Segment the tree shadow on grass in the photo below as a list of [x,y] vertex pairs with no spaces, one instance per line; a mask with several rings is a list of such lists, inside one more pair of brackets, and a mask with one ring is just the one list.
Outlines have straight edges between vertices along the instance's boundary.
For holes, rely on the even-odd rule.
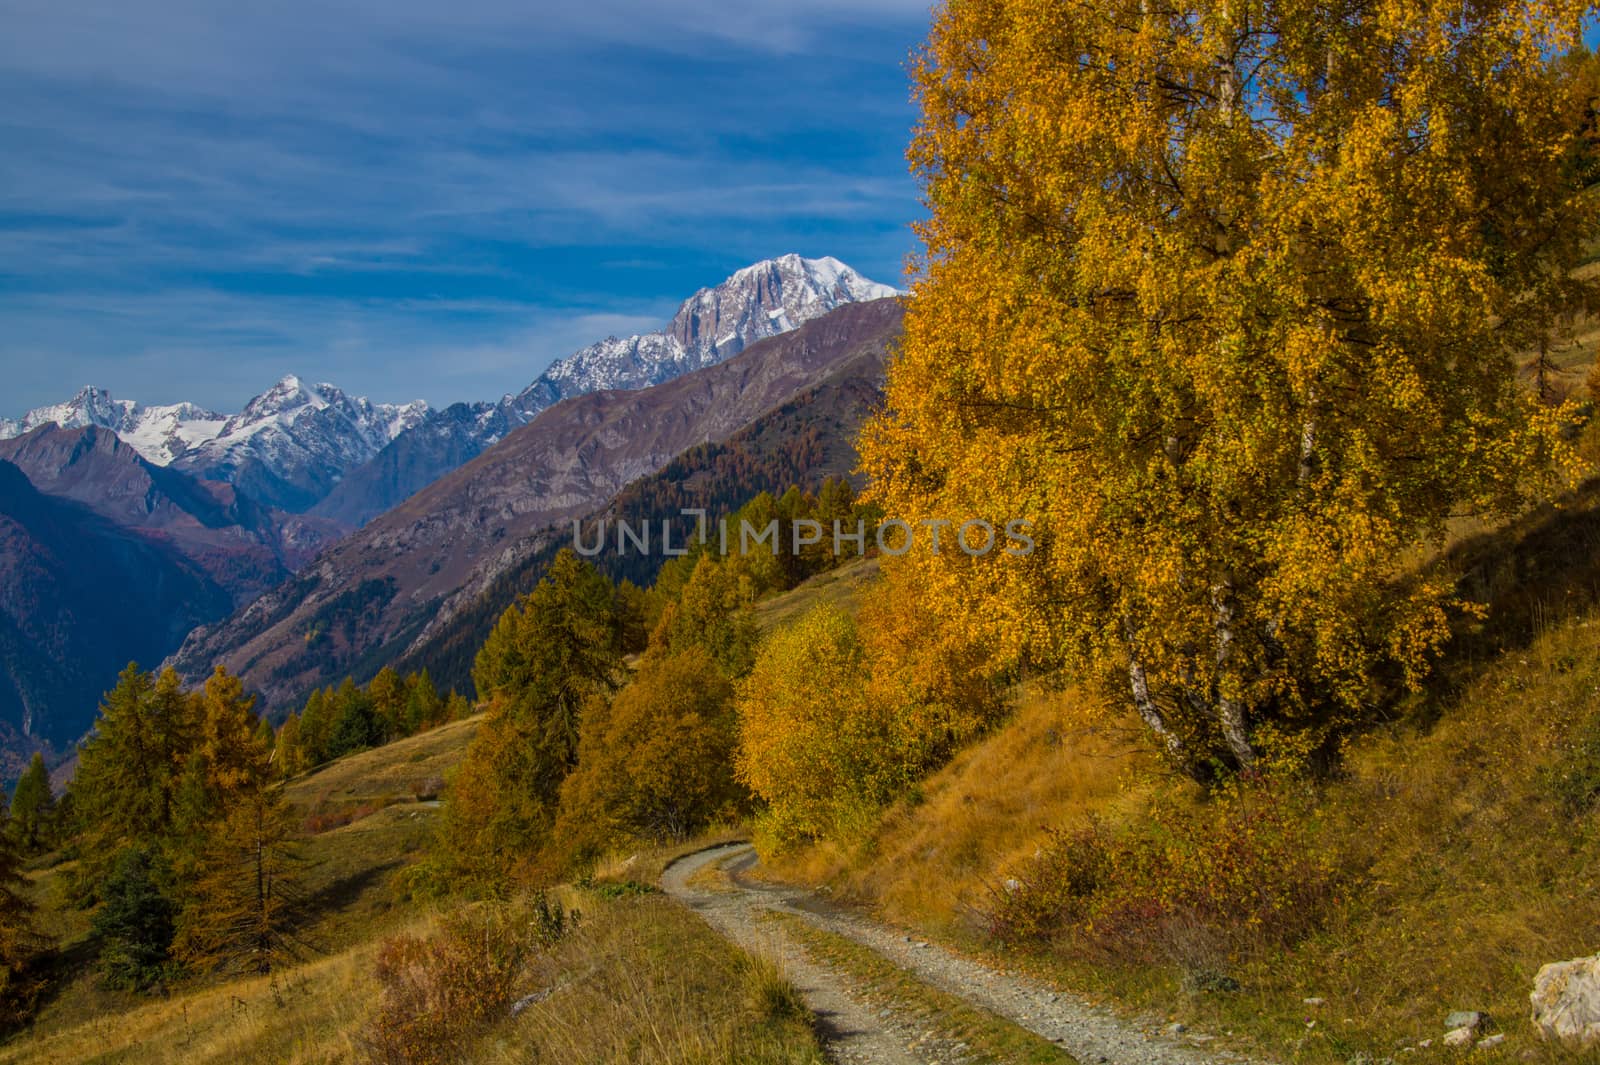
[[1483,617],[1457,617],[1452,638],[1429,684],[1428,715],[1435,720],[1443,704],[1481,674],[1485,668],[1508,653],[1525,650],[1553,625],[1600,608],[1600,478],[1590,480],[1555,503],[1544,505],[1501,528],[1469,538],[1449,548],[1437,565],[1455,577],[1456,592],[1464,600],[1485,606]]

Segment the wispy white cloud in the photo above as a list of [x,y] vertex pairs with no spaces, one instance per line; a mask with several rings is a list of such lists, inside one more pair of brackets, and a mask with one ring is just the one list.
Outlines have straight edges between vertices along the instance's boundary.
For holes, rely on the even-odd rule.
[[15,409],[52,398],[85,380],[131,383],[231,406],[292,365],[357,389],[420,391],[436,403],[520,389],[547,362],[598,336],[600,325],[663,319],[677,299],[750,259],[791,251],[835,254],[891,282],[918,205],[899,154],[910,119],[899,62],[926,22],[926,5],[902,0],[658,4],[629,0],[547,5],[497,0],[288,0],[250,7],[186,0],[0,0],[0,290],[0,369]]

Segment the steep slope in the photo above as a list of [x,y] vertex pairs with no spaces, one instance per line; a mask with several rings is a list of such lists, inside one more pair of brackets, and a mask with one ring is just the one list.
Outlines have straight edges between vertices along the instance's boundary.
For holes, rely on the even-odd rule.
[[[780,405],[724,441],[694,445],[654,473],[635,481],[583,521],[627,522],[632,528],[660,529],[662,520],[673,522],[672,543],[683,544],[694,535],[697,520],[682,511],[701,509],[714,516],[730,512],[762,491],[780,494],[793,484],[814,490],[827,477],[849,477],[858,463],[854,442],[862,421],[880,402],[885,363],[883,347],[867,346],[843,362],[827,380]],[[534,547],[496,577],[470,605],[441,612],[394,664],[404,672],[427,668],[437,683],[463,692],[471,690],[471,668],[476,651],[507,606],[536,584],[557,552],[571,543],[571,527],[549,527],[532,537]],[[661,555],[605,550],[592,561],[614,579],[649,585],[665,559]]]
[[[17,466],[40,492],[85,506],[127,533],[161,545],[189,561],[214,584],[228,591],[232,606],[241,605],[280,582],[343,532],[331,522],[272,512],[226,484],[198,480],[179,470],[150,463],[114,433],[97,425],[71,430],[48,423],[21,436],[0,442],[0,458]],[[213,612],[202,620],[214,620],[220,613]]]
[[497,403],[459,404],[431,414],[331,490],[312,512],[356,527],[396,505],[437,478],[464,463],[559,401],[601,390],[646,388],[727,360],[759,340],[787,332],[847,304],[877,300],[896,295],[892,287],[868,280],[835,258],[807,259],[791,254],[743,268],[714,287],[701,289],[685,301],[663,330],[647,334],[602,340],[553,365],[526,389]]
[[81,504],[41,493],[16,466],[0,459],[0,772],[20,768],[18,759],[45,743],[59,749],[73,743],[93,721],[100,695],[114,683],[117,671],[132,659],[152,667],[174,648],[194,625],[225,613],[231,603],[226,592],[170,547],[127,531]]
[[391,659],[477,601],[496,578],[538,550],[550,525],[595,511],[629,483],[656,470],[693,445],[724,439],[765,413],[829,379],[840,367],[870,351],[878,359],[900,325],[901,307],[895,299],[847,305],[797,330],[756,344],[738,357],[646,390],[599,392],[563,401],[450,475],[434,483],[331,550],[300,575],[227,620],[194,633],[173,661],[189,676],[198,676],[220,661],[238,672],[274,706],[289,705],[311,686]]

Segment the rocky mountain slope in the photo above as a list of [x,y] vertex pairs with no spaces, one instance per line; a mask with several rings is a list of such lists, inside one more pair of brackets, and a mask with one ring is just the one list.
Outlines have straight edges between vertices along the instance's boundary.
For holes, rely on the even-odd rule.
[[901,321],[899,300],[846,304],[790,332],[758,342],[740,355],[642,391],[608,390],[564,400],[330,550],[303,572],[225,621],[194,632],[173,660],[183,673],[198,677],[218,661],[230,666],[275,707],[292,706],[310,687],[347,674],[363,675],[425,640],[477,601],[498,577],[541,548],[552,525],[595,511],[631,482],[650,474],[693,445],[726,439],[762,415],[820,384],[866,351],[879,360]]
[[599,341],[554,364],[525,390],[494,403],[459,404],[430,414],[409,432],[400,435],[371,462],[347,476],[314,509],[314,513],[357,526],[394,506],[562,400],[602,390],[647,388],[729,359],[761,339],[781,335],[847,304],[877,300],[896,295],[896,289],[867,279],[835,258],[807,259],[791,254],[743,268],[716,286],[702,289],[683,302],[671,321],[658,332]]
[[284,579],[345,531],[327,520],[301,517],[271,510],[229,484],[200,480],[176,468],[154,465],[113,432],[95,425],[69,430],[48,423],[21,436],[0,441],[0,458],[17,466],[39,492],[86,507],[126,533],[165,546],[194,565],[227,594],[234,605],[241,605]]
[[227,591],[167,543],[133,534],[83,504],[40,492],[15,464],[0,459],[0,774],[19,770],[28,753],[42,747],[60,750],[70,746],[92,722],[102,693],[114,682],[117,671],[130,660],[152,667],[196,624],[224,614],[232,601]]

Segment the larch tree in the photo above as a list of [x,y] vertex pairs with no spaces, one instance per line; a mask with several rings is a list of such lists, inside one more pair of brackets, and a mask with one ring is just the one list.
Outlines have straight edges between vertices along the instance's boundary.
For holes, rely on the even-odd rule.
[[178,674],[169,669],[157,676],[141,672],[131,663],[120,675],[117,685],[106,695],[91,736],[81,745],[79,765],[71,789],[77,814],[98,844],[89,851],[99,859],[110,855],[122,841],[159,838],[172,829],[174,801],[191,745],[196,741],[198,715],[194,698],[183,690]]
[[293,851],[293,833],[280,781],[272,768],[272,748],[259,736],[253,697],[244,695],[242,682],[219,665],[201,693],[198,740],[183,773],[176,801],[180,834],[173,842],[173,865],[181,880],[181,903],[173,951],[182,961],[198,967],[267,973],[287,951],[289,910],[299,891]]
[[1416,682],[1447,635],[1448,585],[1414,567],[1455,514],[1509,509],[1558,452],[1552,412],[1518,390],[1514,359],[1539,347],[1581,286],[1570,277],[1597,222],[1582,124],[1588,102],[1568,60],[1587,6],[1574,0],[1487,0],[1469,5],[1295,0],[949,0],[914,70],[921,120],[909,154],[931,210],[901,353],[891,369],[887,408],[863,434],[863,460],[887,514],[916,522],[1031,519],[1033,552],[982,554],[919,549],[894,566],[940,612],[988,630],[1005,661],[1120,673],[1119,688],[1175,763],[1196,777],[1314,756],[1389,683]]
[[293,826],[280,783],[267,781],[264,772],[231,796],[230,803],[204,836],[194,877],[185,887],[183,908],[178,916],[173,949],[178,958],[196,968],[263,974],[271,971],[294,953],[293,914],[302,897]]
[[504,613],[477,656],[473,674],[478,694],[490,707],[449,787],[440,829],[437,863],[455,877],[466,877],[475,888],[497,890],[547,842],[562,783],[576,764],[582,708],[591,697],[613,691],[622,663],[614,590],[605,577],[570,550],[562,550],[536,588]]
[[370,701],[376,741],[382,743],[408,734],[406,719],[407,695],[405,682],[391,666],[384,666],[368,685],[367,690]]
[[34,752],[27,769],[19,779],[11,800],[9,825],[13,841],[23,854],[34,854],[47,849],[55,842],[57,826],[55,797],[41,753]]
[[[35,907],[28,894],[26,878],[22,875],[20,859],[12,840],[5,834],[0,834],[0,1018],[10,1021],[10,1003],[15,999],[28,966],[45,942],[34,927]],[[3,793],[0,793],[0,817],[5,814]]]
[[227,809],[234,796],[258,790],[266,777],[270,748],[258,735],[258,721],[254,712],[255,698],[244,694],[242,680],[219,665],[205,683],[200,699],[199,737],[195,752],[203,758],[207,776],[206,783],[214,805],[219,809]]

